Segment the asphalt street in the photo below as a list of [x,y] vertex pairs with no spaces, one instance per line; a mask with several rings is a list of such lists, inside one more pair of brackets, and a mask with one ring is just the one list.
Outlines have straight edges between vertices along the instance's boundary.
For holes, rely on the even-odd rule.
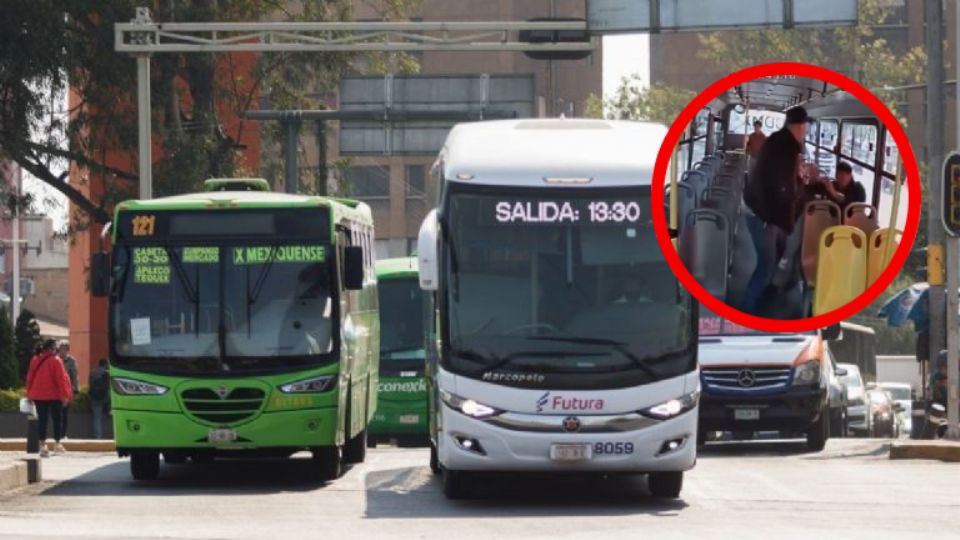
[[484,479],[479,499],[447,502],[427,466],[428,452],[424,449],[379,448],[369,452],[366,462],[350,469],[341,479],[326,485],[305,480],[308,462],[305,458],[276,461],[220,461],[207,465],[163,466],[159,481],[138,484],[129,477],[128,462],[113,455],[76,453],[44,460],[44,482],[0,496],[0,539],[69,538],[260,539],[271,538],[541,538],[729,538],[746,539],[829,538],[957,538],[960,533],[960,471],[955,464],[925,461],[889,461],[883,441],[831,440],[825,453],[809,454],[800,442],[743,442],[711,446],[700,455],[696,468],[687,474],[682,498],[673,502],[649,498],[643,477],[515,476]]

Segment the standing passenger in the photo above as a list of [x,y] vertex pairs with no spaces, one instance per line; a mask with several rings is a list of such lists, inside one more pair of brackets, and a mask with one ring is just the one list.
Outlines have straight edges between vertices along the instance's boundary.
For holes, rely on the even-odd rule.
[[762,129],[762,124],[760,120],[755,120],[753,124],[754,130],[748,137],[747,140],[746,151],[751,158],[752,159],[757,159],[760,153],[762,147],[767,138]]
[[749,282],[740,308],[747,313],[756,314],[765,291],[770,282],[777,255],[776,250],[777,240],[780,235],[789,235],[794,228],[800,168],[800,157],[808,123],[808,115],[803,107],[795,107],[786,111],[785,126],[767,138],[760,151],[745,188],[743,198],[746,221],[755,247],[757,264]]

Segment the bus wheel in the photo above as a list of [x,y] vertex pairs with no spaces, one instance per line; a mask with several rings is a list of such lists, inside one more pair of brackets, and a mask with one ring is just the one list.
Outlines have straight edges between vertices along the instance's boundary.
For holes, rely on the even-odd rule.
[[469,482],[470,479],[466,472],[458,471],[453,471],[446,469],[442,469],[442,476],[443,492],[447,499],[452,500],[464,499],[469,497],[471,493]]
[[821,410],[818,420],[808,429],[806,436],[806,445],[808,450],[816,452],[822,451],[825,447],[830,433],[829,410]]
[[335,480],[341,475],[342,469],[342,461],[340,449],[336,446],[324,446],[312,449],[312,458],[314,469],[317,479],[327,482]]
[[152,480],[158,477],[160,462],[158,452],[146,451],[133,451],[130,456],[130,468],[132,477],[137,480]]
[[366,443],[366,447],[372,449],[372,448],[376,448],[378,442],[376,438],[377,437],[372,437],[368,435],[367,441]]
[[350,464],[363,462],[365,459],[368,437],[368,433],[366,428],[365,428],[354,437],[349,439],[344,446],[343,453],[343,461]]
[[659,498],[669,498],[673,499],[678,498],[682,489],[683,481],[683,471],[670,471],[668,472],[662,472],[650,473],[648,476],[648,487],[652,496]]
[[163,459],[164,463],[169,464],[178,465],[186,463],[187,459],[187,455],[181,452],[171,451],[164,451],[163,454]]
[[430,452],[429,465],[431,472],[435,475],[441,474],[442,470],[439,464],[438,453],[435,445],[431,441],[430,446]]

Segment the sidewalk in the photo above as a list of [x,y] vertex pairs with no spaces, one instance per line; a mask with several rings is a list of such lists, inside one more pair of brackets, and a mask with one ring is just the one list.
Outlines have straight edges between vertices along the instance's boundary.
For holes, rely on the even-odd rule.
[[904,440],[891,443],[889,455],[890,459],[917,459],[938,460],[948,462],[960,462],[960,442],[956,441],[938,440]]
[[10,490],[16,489],[41,480],[41,470],[39,457],[29,457],[25,454],[19,453],[10,453],[0,452],[0,494]]
[[[68,452],[111,452],[115,451],[115,442],[111,440],[79,439],[66,439],[61,441]],[[26,438],[4,438],[0,440],[0,451],[26,452]]]

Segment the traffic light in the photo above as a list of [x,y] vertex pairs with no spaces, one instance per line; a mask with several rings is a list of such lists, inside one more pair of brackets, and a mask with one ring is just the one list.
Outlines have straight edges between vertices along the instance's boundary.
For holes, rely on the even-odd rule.
[[953,152],[946,159],[944,163],[942,194],[943,196],[941,214],[942,221],[946,231],[950,235],[955,237],[960,235],[960,154]]

